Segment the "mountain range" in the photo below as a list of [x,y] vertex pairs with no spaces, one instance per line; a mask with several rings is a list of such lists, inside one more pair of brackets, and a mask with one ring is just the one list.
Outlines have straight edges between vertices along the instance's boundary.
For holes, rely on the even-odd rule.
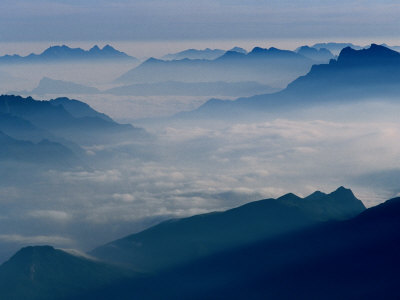
[[10,94],[27,95],[73,95],[96,94],[129,95],[127,96],[163,96],[168,95],[191,96],[245,96],[276,92],[278,89],[256,82],[180,82],[172,81],[152,83],[147,83],[127,85],[118,86],[113,88],[102,91],[96,88],[79,84],[73,82],[60,80],[55,80],[44,76],[40,81],[37,87],[30,91],[11,91]]
[[35,143],[28,141],[14,139],[0,131],[0,161],[2,162],[11,161],[21,163],[28,163],[37,165],[46,166],[66,168],[75,166],[81,164],[76,154],[67,147],[61,144],[44,139],[37,143]]
[[131,266],[133,269],[145,272],[153,272],[168,268],[221,251],[256,241],[261,239],[275,236],[310,226],[319,222],[352,217],[363,211],[365,208],[361,201],[355,198],[351,191],[340,187],[336,192],[329,194],[317,192],[303,199],[292,194],[289,194],[277,199],[268,199],[250,203],[246,205],[223,212],[217,212],[181,219],[167,221],[136,234],[118,240],[93,250],[89,254],[102,260]]
[[139,61],[134,57],[130,56],[123,52],[117,50],[108,44],[102,48],[100,48],[96,45],[90,49],[86,50],[79,48],[71,48],[65,45],[60,46],[51,46],[39,54],[32,53],[26,56],[14,55],[6,55],[0,57],[0,64],[30,63],[50,63],[80,61],[78,62],[87,61]]
[[118,142],[128,139],[135,140],[148,136],[143,129],[134,127],[129,124],[119,124],[106,115],[98,112],[85,103],[67,98],[59,98],[48,101],[37,101],[30,97],[24,98],[19,96],[3,95],[0,98],[0,138],[2,142],[0,149],[0,161],[5,162],[14,162],[35,164],[39,166],[66,167],[83,166],[83,161],[87,160],[86,153],[82,147],[99,143],[104,144]]
[[[79,256],[49,247],[28,247],[21,250],[0,267],[0,297],[6,299],[223,299],[395,299],[399,296],[397,286],[400,261],[398,254],[400,242],[400,198],[396,198],[374,207],[366,209],[350,190],[342,187],[328,195],[317,191],[304,199],[290,193],[277,199],[270,199],[253,202],[231,210],[168,221],[137,234],[109,244],[105,249],[113,260],[112,264],[84,256]],[[175,263],[166,267],[153,269],[150,273],[143,273],[127,261],[121,265],[127,254],[140,264],[144,256],[160,262],[159,255]],[[180,256],[186,251],[191,253],[191,260]],[[237,239],[236,243],[226,242],[233,239]],[[227,247],[214,247],[223,244]]]
[[272,47],[268,49],[256,47],[249,53],[244,53],[233,51],[228,51],[223,55],[213,60],[197,59],[185,59],[168,61],[151,58],[119,77],[115,82],[127,84],[171,81],[192,82],[208,82],[223,81],[228,82],[251,81],[255,81],[276,87],[288,82],[308,72],[310,68],[316,61],[297,53],[293,51],[276,49]]
[[[194,49],[189,49],[182,51],[176,53],[168,54],[162,57],[163,60],[170,60],[193,59],[200,59],[213,60],[221,56],[227,52],[226,50],[218,49],[213,49],[207,48],[202,50]],[[233,51],[246,54],[248,52],[244,49],[239,47],[235,47],[227,51]]]
[[396,98],[400,91],[400,53],[380,45],[372,44],[368,49],[355,50],[349,47],[343,49],[336,60],[332,60],[327,64],[313,65],[310,71],[305,75],[298,78],[289,84],[286,89],[276,93],[261,95],[245,98],[240,98],[234,101],[227,101],[215,99],[210,100],[193,112],[180,115],[183,116],[219,117],[223,115],[242,114],[247,111],[252,112],[271,112],[283,110],[288,110],[307,107],[311,105],[320,105],[328,103],[353,103],[359,101],[378,99],[391,101]]

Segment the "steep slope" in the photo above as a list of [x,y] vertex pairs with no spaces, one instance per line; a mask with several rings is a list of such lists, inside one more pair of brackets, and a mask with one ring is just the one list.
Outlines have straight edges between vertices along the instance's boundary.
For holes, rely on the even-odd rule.
[[301,231],[262,241],[249,246],[226,251],[168,271],[143,280],[122,282],[113,287],[90,293],[86,299],[105,299],[117,291],[120,299],[269,299],[275,300],[290,299],[306,300],[311,299],[342,299],[346,300],[361,299],[398,299],[399,295],[398,287],[400,260],[400,197],[369,209],[350,220],[319,225]]
[[82,257],[76,256],[49,246],[24,247],[0,267],[0,299],[19,300],[25,299],[28,300],[63,299],[61,298],[73,299],[75,295],[94,288],[104,286],[124,277],[132,276],[133,273],[92,260]]
[[132,266],[135,270],[150,271],[157,271],[193,260],[210,254],[256,241],[265,238],[275,236],[310,226],[318,222],[351,217],[363,211],[365,208],[361,201],[355,198],[351,191],[340,187],[338,190],[328,195],[320,193],[318,197],[312,196],[303,199],[291,194],[286,195],[277,199],[268,199],[254,202],[223,212],[217,212],[180,219],[167,221],[143,231],[94,249],[90,254],[103,260]]

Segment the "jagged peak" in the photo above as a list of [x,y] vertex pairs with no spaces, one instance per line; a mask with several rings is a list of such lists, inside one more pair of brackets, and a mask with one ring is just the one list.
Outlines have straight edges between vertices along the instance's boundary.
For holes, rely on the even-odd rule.
[[279,200],[283,201],[288,200],[301,200],[302,198],[298,196],[293,193],[288,193],[276,199]]

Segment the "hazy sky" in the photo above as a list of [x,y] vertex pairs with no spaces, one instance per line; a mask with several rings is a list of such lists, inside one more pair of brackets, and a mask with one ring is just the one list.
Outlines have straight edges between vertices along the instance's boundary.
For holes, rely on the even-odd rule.
[[199,39],[251,39],[264,38],[333,39],[386,37],[388,41],[396,40],[400,22],[400,2],[392,0],[365,1],[321,0],[204,0],[200,1],[186,0],[0,0],[0,42],[29,41],[95,41],[107,40],[111,41],[160,39],[164,40]]

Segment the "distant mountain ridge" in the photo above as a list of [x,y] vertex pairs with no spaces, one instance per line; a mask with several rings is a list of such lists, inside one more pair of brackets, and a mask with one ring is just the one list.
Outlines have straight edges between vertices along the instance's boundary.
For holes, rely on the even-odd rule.
[[306,46],[302,46],[297,49],[296,48],[296,52],[315,61],[323,63],[325,62],[325,63],[330,61],[330,59],[334,59],[335,57],[328,49],[324,48],[319,48],[319,49],[312,47]]
[[64,145],[44,139],[37,143],[35,143],[28,141],[14,139],[0,131],[0,162],[11,161],[21,163],[27,163],[44,166],[60,167],[64,168],[75,167],[81,163],[75,153]]
[[0,122],[0,130],[7,134],[11,134],[17,131],[15,127],[22,123],[27,132],[36,132],[37,135],[50,133],[53,136],[80,144],[88,144],[100,142],[107,143],[108,139],[113,140],[118,138],[122,135],[141,137],[146,135],[144,130],[134,127],[128,124],[121,124],[117,123],[107,116],[94,110],[88,105],[77,100],[71,100],[67,98],[59,98],[48,101],[37,101],[30,97],[24,98],[19,96],[3,95],[0,98],[0,113],[6,116],[4,122]]
[[378,98],[382,100],[393,100],[400,94],[400,53],[380,45],[372,44],[368,49],[355,50],[349,47],[343,49],[336,60],[332,60],[327,64],[313,65],[310,71],[305,75],[298,78],[289,84],[286,89],[273,94],[259,95],[246,98],[240,98],[234,101],[226,101],[215,99],[210,100],[193,112],[180,115],[184,117],[192,117],[196,116],[213,118],[221,115],[238,114],[248,111],[269,112],[292,109],[327,103],[345,103]]
[[279,49],[272,47],[268,49],[256,47],[249,53],[243,53],[235,51],[227,51],[221,56],[213,60],[199,59],[185,59],[168,61],[152,58],[147,60],[137,67],[129,71],[118,78],[116,82],[128,84],[172,81],[191,82],[224,81],[228,82],[249,81],[257,81],[268,85],[275,84],[292,80],[299,76],[306,73],[315,61],[309,58],[303,56],[293,51]]
[[0,57],[0,64],[21,63],[52,63],[68,61],[100,61],[104,60],[123,61],[138,61],[135,57],[130,56],[123,52],[117,50],[108,44],[102,48],[100,48],[96,45],[90,49],[86,50],[79,48],[71,48],[65,45],[59,46],[51,46],[38,55],[33,53],[26,56],[14,55],[6,55]]
[[[227,52],[226,50],[218,49],[213,49],[207,48],[202,50],[196,49],[188,49],[180,52],[169,54],[166,55],[161,58],[164,60],[171,60],[192,59],[201,59],[212,60],[216,59],[221,56]],[[227,51],[232,51],[240,53],[247,54],[247,51],[244,49],[239,47],[235,47]]]

